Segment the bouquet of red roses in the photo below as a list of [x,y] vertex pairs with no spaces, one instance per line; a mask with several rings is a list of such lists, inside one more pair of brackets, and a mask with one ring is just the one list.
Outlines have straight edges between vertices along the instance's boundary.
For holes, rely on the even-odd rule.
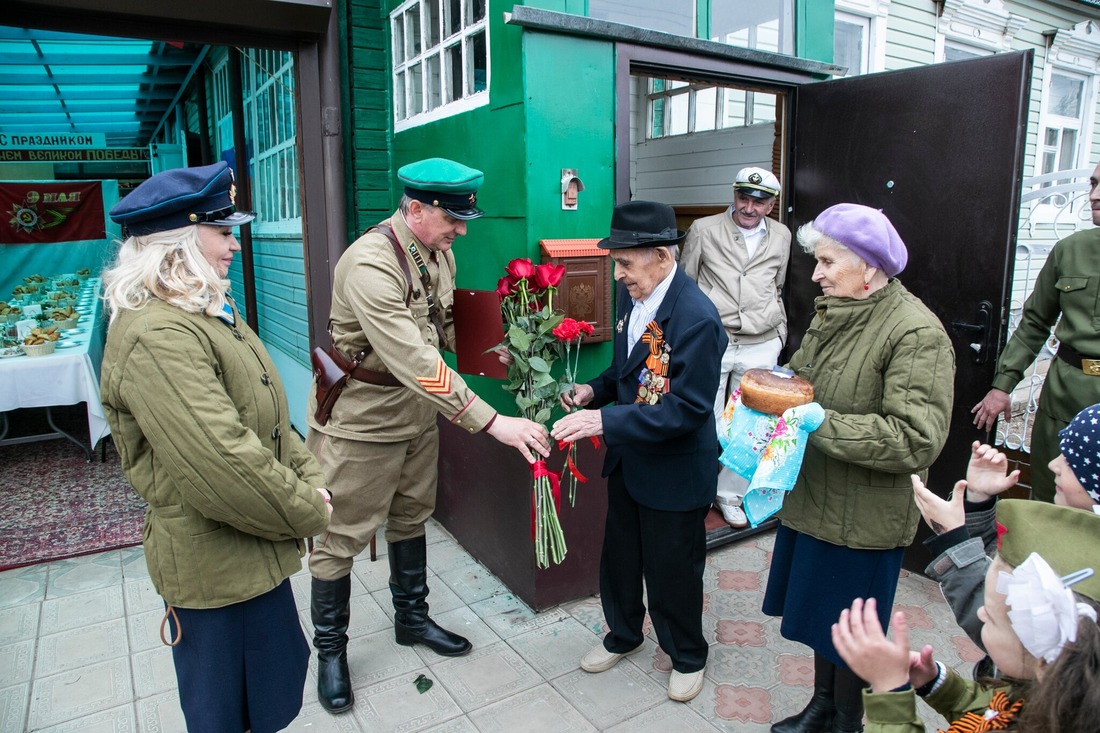
[[[504,390],[514,395],[521,416],[544,425],[548,422],[561,390],[558,380],[551,374],[554,364],[563,354],[563,344],[553,333],[563,320],[563,314],[553,308],[553,299],[566,267],[547,264],[534,265],[529,258],[517,258],[508,263],[505,276],[498,282],[497,292],[500,297],[506,336],[502,344],[512,358]],[[532,528],[538,568],[547,568],[551,559],[556,565],[565,557],[566,547],[557,512],[560,507],[560,477],[548,469],[544,460],[540,459],[533,463]]]

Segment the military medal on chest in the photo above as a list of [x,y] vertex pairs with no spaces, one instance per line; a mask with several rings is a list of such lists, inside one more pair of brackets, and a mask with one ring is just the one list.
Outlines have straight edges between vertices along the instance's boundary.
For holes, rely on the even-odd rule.
[[638,395],[635,403],[657,404],[661,396],[669,392],[670,388],[670,381],[668,377],[671,348],[663,341],[663,332],[655,321],[651,321],[647,326],[641,338],[642,342],[648,345],[649,349],[645,364],[639,375]]

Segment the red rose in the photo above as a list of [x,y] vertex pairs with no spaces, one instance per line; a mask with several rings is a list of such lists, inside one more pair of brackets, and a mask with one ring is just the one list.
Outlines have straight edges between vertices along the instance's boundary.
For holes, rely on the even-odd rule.
[[557,286],[564,275],[566,269],[564,265],[542,264],[535,267],[534,282],[538,289],[544,289]]
[[578,324],[580,332],[587,336],[592,336],[594,333],[594,328],[590,322],[582,321]]
[[553,335],[563,342],[570,342],[578,338],[581,330],[580,324],[575,320],[571,318],[564,318],[560,325],[552,330]]
[[515,281],[511,278],[506,276],[499,279],[496,292],[501,299],[502,300],[512,295],[515,290]]
[[516,280],[529,279],[535,274],[536,269],[532,262],[529,258],[516,258],[509,262],[505,269],[507,274]]

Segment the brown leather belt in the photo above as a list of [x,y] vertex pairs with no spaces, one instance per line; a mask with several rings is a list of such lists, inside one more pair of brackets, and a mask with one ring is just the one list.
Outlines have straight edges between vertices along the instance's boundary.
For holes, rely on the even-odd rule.
[[1081,369],[1086,375],[1095,376],[1100,376],[1100,359],[1088,357],[1082,355],[1064,342],[1060,342],[1057,353],[1057,357],[1075,368]]
[[349,373],[350,378],[359,381],[380,386],[404,386],[392,373],[369,370],[361,366],[357,366],[354,370],[350,370],[351,363],[339,350],[332,346],[329,350],[329,354],[341,369]]

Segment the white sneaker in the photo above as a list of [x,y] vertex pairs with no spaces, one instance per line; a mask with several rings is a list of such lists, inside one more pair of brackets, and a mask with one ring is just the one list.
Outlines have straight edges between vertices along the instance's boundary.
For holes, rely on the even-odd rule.
[[748,518],[740,505],[740,499],[736,505],[721,501],[717,502],[717,505],[727,523],[735,528],[745,528],[749,526]]

